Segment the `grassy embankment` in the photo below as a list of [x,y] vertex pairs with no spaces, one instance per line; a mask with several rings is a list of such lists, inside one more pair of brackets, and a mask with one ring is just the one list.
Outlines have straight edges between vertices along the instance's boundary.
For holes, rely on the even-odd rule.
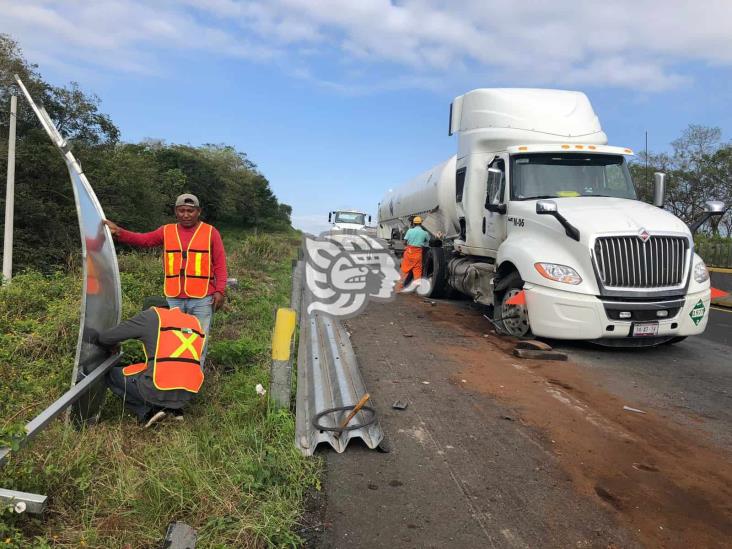
[[[291,262],[299,239],[291,234],[246,235],[239,233],[224,234],[231,275],[239,279],[239,289],[230,292],[226,309],[215,316],[204,391],[186,414],[185,424],[169,421],[145,431],[122,408],[120,401],[109,394],[100,424],[78,433],[58,420],[29,446],[21,450],[0,473],[0,487],[50,495],[49,510],[42,519],[0,511],[0,547],[40,547],[157,548],[169,522],[181,520],[198,529],[198,547],[250,547],[297,544],[292,528],[301,512],[303,491],[318,482],[317,465],[301,457],[294,445],[294,418],[289,412],[267,412],[267,402],[254,392],[257,382],[268,387],[269,347],[275,307],[289,304]],[[79,276],[62,273],[49,277],[26,272],[0,291],[0,442],[68,388],[78,330],[80,285]],[[161,294],[159,257],[156,253],[126,252],[120,255],[123,295],[123,319],[139,311],[145,296]],[[124,344],[125,359],[131,361],[140,356],[139,343]]]

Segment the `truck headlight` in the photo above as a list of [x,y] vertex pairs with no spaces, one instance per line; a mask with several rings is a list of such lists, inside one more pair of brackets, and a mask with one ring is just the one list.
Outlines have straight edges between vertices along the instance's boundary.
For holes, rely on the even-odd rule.
[[703,261],[696,262],[694,269],[694,278],[697,283],[702,283],[706,282],[710,278],[708,269]]
[[558,264],[538,262],[534,265],[537,271],[544,277],[550,280],[573,285],[581,284],[582,280],[576,270],[568,266]]

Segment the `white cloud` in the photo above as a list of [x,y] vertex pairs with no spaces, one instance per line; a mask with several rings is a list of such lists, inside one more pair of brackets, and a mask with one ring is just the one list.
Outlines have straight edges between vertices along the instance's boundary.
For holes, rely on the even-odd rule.
[[66,56],[89,65],[115,70],[156,72],[163,63],[164,51],[196,50],[255,61],[273,61],[291,74],[346,93],[402,87],[431,87],[434,82],[477,80],[519,85],[606,86],[655,91],[676,87],[689,80],[682,69],[685,64],[732,65],[732,3],[728,0],[620,0],[613,2],[562,0],[523,2],[512,0],[403,0],[397,3],[383,0],[191,0],[144,3],[139,0],[56,1],[30,0],[19,2],[0,0],[0,31],[12,33],[26,49],[60,61]]

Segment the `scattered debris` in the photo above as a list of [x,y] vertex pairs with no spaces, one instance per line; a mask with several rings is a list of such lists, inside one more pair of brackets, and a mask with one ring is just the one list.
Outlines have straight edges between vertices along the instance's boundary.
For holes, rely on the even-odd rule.
[[368,489],[373,490],[378,490],[378,485],[374,483],[370,483],[367,485]]
[[430,383],[429,381],[423,381],[420,383],[427,385],[431,384]]
[[411,334],[404,333],[403,336],[407,338],[408,338],[415,337],[413,336],[415,335]]
[[639,409],[627,406],[623,406],[623,410],[632,412],[636,413],[645,414],[648,413],[644,411]]
[[546,360],[565,361],[569,358],[565,353],[554,351],[550,351],[526,349],[517,348],[513,349],[513,354],[520,358],[529,359]]
[[650,472],[659,472],[658,468],[654,466],[642,463],[633,463],[633,467],[637,470],[645,471]]
[[425,299],[424,298],[423,302],[426,303],[430,304],[431,306],[435,306],[436,304],[436,302],[431,300]]
[[263,396],[265,395],[267,391],[264,388],[262,384],[257,384],[255,387],[256,392],[259,396]]
[[162,549],[195,549],[197,536],[196,531],[191,527],[183,522],[177,521],[169,525],[163,542]]
[[397,400],[392,404],[392,408],[395,409],[399,410],[403,410],[407,409],[408,405],[408,401]]
[[506,415],[502,416],[502,419],[510,421],[514,421],[514,418],[510,416]]
[[515,347],[517,349],[535,350],[542,351],[552,351],[552,347],[546,343],[541,341],[535,340],[522,340],[517,343]]

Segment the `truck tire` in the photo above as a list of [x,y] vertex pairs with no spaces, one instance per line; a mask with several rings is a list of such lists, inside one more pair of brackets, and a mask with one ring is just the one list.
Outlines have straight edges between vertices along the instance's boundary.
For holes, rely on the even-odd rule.
[[431,289],[427,297],[438,298],[446,296],[449,287],[447,281],[447,259],[445,256],[444,248],[440,247],[431,247],[426,250],[423,269],[423,277],[429,280],[431,285]]
[[494,307],[494,320],[496,325],[503,333],[514,337],[523,338],[533,338],[529,322],[528,311],[526,305],[514,305],[506,304],[507,300],[522,291],[524,283],[518,272],[512,272],[502,284],[503,288],[500,294],[496,295],[496,303]]

